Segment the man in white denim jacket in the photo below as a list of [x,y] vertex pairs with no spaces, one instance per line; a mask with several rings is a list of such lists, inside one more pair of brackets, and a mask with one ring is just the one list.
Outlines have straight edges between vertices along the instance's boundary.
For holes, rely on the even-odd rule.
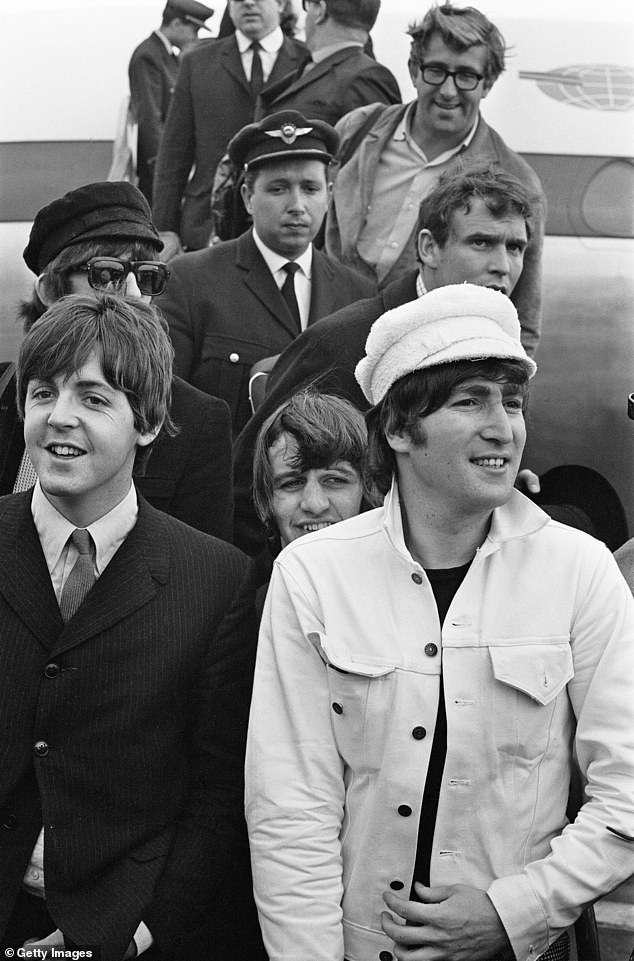
[[[634,862],[634,604],[608,549],[589,536],[553,521],[513,487],[525,439],[524,412],[527,384],[536,367],[520,346],[518,317],[509,299],[484,287],[446,286],[384,315],[373,326],[356,377],[373,407],[369,415],[370,443],[379,483],[393,482],[383,507],[291,543],[276,562],[262,621],[249,733],[246,804],[256,896],[264,938],[271,961],[453,961],[567,959],[569,928],[584,908],[632,873]],[[565,817],[574,755],[586,783],[585,802],[571,825]]]

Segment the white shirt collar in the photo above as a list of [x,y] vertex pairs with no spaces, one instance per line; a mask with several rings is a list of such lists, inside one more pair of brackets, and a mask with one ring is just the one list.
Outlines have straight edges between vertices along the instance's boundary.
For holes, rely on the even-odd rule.
[[173,46],[161,31],[158,29],[153,32],[162,42],[167,52],[171,55],[175,55]]
[[360,42],[347,40],[349,41],[342,41],[323,47],[312,53],[312,60],[314,63],[318,63],[340,50],[352,48],[363,48],[363,44]]
[[[289,258],[282,256],[267,246],[263,242],[259,237],[255,228],[253,230],[253,239],[258,249],[272,274],[275,275],[289,260]],[[295,260],[301,270],[308,279],[311,279],[312,259],[313,248],[311,243],[303,254]]]
[[[280,27],[278,27],[258,41],[264,51],[272,54],[279,52],[283,44],[284,36]],[[252,40],[242,33],[239,29],[235,29],[235,36],[240,54],[244,54],[251,46]]]
[[[408,140],[412,140],[410,131],[411,129],[411,122],[416,106],[416,101],[412,101],[408,106],[393,134],[392,139],[397,141]],[[479,113],[473,125],[460,143],[441,154],[432,161],[433,165],[439,164],[447,160],[469,145],[474,137],[480,119]],[[420,147],[417,148],[423,153]]]
[[[124,498],[109,512],[87,527],[95,545],[97,574],[100,575],[135,525],[138,514],[138,502],[135,485],[131,483],[130,489]],[[71,534],[76,526],[66,519],[50,502],[45,495],[38,480],[34,487],[31,505],[32,515],[49,571],[52,572],[58,562]]]

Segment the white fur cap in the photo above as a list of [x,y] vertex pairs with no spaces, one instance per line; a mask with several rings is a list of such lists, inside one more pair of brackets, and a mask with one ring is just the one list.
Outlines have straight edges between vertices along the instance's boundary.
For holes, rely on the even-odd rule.
[[366,342],[366,356],[356,365],[355,376],[366,398],[374,405],[380,402],[394,382],[404,375],[413,371],[453,361],[498,358],[518,360],[524,363],[530,378],[535,374],[536,364],[527,355],[520,341],[520,326],[516,310],[510,299],[502,293],[485,287],[465,283],[440,287],[415,300],[385,313],[373,324]]

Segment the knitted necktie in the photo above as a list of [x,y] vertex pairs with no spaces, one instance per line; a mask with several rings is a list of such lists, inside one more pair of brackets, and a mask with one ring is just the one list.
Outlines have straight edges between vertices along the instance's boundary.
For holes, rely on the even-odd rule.
[[292,317],[296,325],[297,332],[301,334],[301,323],[298,302],[296,296],[294,282],[294,275],[299,269],[298,263],[292,262],[288,262],[281,267],[287,275],[281,290],[282,295],[288,307]]
[[257,41],[253,41],[250,46],[252,53],[251,79],[250,83],[253,94],[256,99],[259,94],[263,85],[263,69],[260,51],[262,49],[261,44]]
[[65,624],[71,619],[96,581],[92,552],[93,544],[90,534],[86,529],[75,529],[71,535],[71,539],[79,554],[63,588],[60,600],[60,610]]

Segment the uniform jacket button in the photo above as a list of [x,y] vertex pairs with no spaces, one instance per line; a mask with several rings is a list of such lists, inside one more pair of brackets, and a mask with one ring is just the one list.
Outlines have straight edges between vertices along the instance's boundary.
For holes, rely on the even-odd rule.
[[381,951],[379,954],[379,961],[393,961],[393,955],[388,951]]
[[402,881],[398,880],[394,880],[390,882],[390,888],[398,891],[403,889],[404,888],[404,884]]
[[2,824],[2,828],[6,830],[15,830],[18,824],[18,820],[15,814],[7,814],[3,819]]
[[56,663],[50,663],[46,665],[44,671],[45,677],[51,679],[56,678],[59,674],[61,669]]
[[343,714],[343,707],[340,703],[334,702],[332,704],[332,708],[335,713],[339,715]]
[[412,813],[412,808],[408,805],[404,804],[399,806],[397,810],[400,815],[404,817],[409,817]]
[[412,735],[414,739],[419,740],[423,740],[426,736],[426,729],[422,726],[416,726],[412,731]]
[[38,740],[34,746],[34,750],[37,756],[42,757],[46,756],[49,752],[49,748],[47,742],[43,740]]
[[413,573],[412,572],[411,578],[414,583],[420,586],[423,582],[423,578],[421,574],[417,572]]
[[438,646],[434,643],[429,643],[425,645],[424,652],[428,657],[434,657],[438,652]]
[[240,358],[240,355],[236,352],[231,352],[229,356],[229,361],[234,364],[239,362]]

